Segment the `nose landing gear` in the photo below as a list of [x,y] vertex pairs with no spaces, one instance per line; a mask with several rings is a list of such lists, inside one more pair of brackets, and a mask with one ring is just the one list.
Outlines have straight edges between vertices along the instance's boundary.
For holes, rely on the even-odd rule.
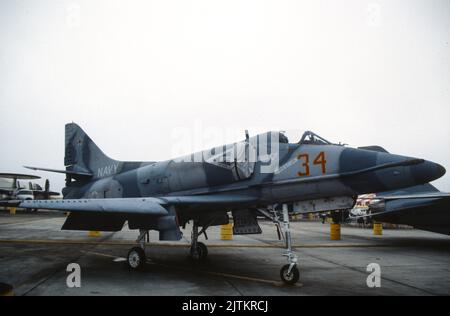
[[280,276],[283,282],[287,284],[292,285],[299,281],[299,271],[296,265],[290,264],[286,264],[281,268],[280,272]]
[[296,255],[292,250],[292,240],[290,230],[290,223],[287,204],[283,204],[282,208],[283,216],[283,228],[285,237],[286,247],[286,252],[282,255],[287,257],[288,263],[281,268],[280,272],[280,276],[283,282],[287,284],[292,285],[299,281],[299,270],[297,264],[298,259]]
[[279,212],[272,208],[272,214],[266,210],[262,209],[257,209],[264,215],[269,218],[275,223],[280,240],[282,236],[286,246],[286,250],[283,256],[287,257],[288,264],[283,266],[280,271],[280,276],[282,280],[285,284],[292,285],[298,282],[300,275],[298,267],[298,259],[296,254],[292,250],[292,239],[290,229],[290,222],[287,204],[282,204],[282,214],[283,218],[282,223],[279,216]]

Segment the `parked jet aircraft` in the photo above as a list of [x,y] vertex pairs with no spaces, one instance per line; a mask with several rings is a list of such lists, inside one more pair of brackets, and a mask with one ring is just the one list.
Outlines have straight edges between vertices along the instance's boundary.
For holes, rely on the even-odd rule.
[[38,183],[28,182],[28,186],[25,186],[18,181],[21,180],[31,180],[40,179],[39,176],[25,174],[11,173],[0,173],[0,179],[3,180],[0,184],[0,200],[14,200],[37,199],[48,199],[52,196],[56,196],[61,195],[57,192],[50,191],[50,182],[46,178],[44,190]]
[[369,209],[371,218],[378,221],[399,224],[404,224],[412,226],[418,229],[430,231],[438,233],[450,235],[450,193],[441,192],[430,184],[424,184],[400,190],[380,193],[375,199],[371,201]]
[[71,212],[61,229],[81,230],[120,231],[127,220],[130,229],[139,229],[140,233],[137,241],[141,245],[130,250],[127,259],[128,265],[134,269],[141,268],[146,261],[144,249],[149,230],[158,230],[160,240],[181,240],[180,227],[192,220],[191,257],[203,260],[207,255],[207,247],[197,240],[210,226],[228,223],[228,211],[232,212],[235,234],[262,233],[257,221],[257,215],[262,214],[273,220],[283,231],[286,242],[286,255],[288,263],[281,268],[280,275],[283,281],[289,284],[295,283],[299,278],[296,255],[292,251],[289,224],[289,212],[305,212],[352,208],[358,194],[392,190],[426,183],[442,176],[446,172],[442,166],[429,161],[386,153],[377,147],[368,147],[355,149],[332,143],[311,132],[305,132],[300,141],[291,143],[282,132],[269,132],[252,137],[237,143],[218,147],[177,159],[157,162],[125,162],[113,160],[105,155],[78,125],[71,123],[66,125],[65,136],[65,170],[33,168],[66,174],[66,185],[63,191],[64,199],[60,201],[50,200],[21,202],[19,207],[53,209]]
[[53,191],[50,190],[50,183],[48,179],[46,179],[45,184],[43,189],[39,184],[31,184],[30,182],[30,189],[33,193],[34,199],[39,200],[50,199],[53,195],[53,197],[61,195],[60,194],[60,193]]
[[0,173],[0,179],[4,180],[0,183],[0,194],[2,195],[2,199],[16,199],[17,195],[19,195],[20,190],[26,188],[20,185],[19,180],[29,180],[40,179],[39,176],[24,174],[14,173]]

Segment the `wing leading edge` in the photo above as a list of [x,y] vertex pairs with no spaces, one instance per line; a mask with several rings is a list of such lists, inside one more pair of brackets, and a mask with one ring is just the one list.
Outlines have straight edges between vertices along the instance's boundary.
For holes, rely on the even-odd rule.
[[93,199],[36,200],[24,201],[1,201],[0,205],[34,209],[46,209],[71,212],[61,229],[66,230],[89,230],[112,231],[120,231],[127,220],[128,226],[132,229],[158,230],[160,234],[160,240],[179,240],[181,236],[178,220],[171,206],[201,206],[207,209],[222,206],[229,206],[258,201],[256,197],[237,195],[219,195],[176,196],[133,198]]
[[210,207],[231,205],[254,202],[258,200],[256,197],[252,196],[224,194],[220,195],[215,194],[213,195],[175,196],[154,197],[132,198],[91,199],[74,199],[50,200],[4,201],[3,206],[13,206],[30,209],[46,209],[63,211],[78,212],[110,213],[117,214],[136,214],[160,216],[164,216],[168,214],[168,208],[172,205],[200,205],[205,206],[212,205]]

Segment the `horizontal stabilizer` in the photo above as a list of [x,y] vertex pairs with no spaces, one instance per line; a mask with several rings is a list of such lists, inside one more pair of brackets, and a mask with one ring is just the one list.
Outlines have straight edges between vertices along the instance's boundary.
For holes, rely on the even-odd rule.
[[61,173],[73,176],[84,177],[92,177],[93,175],[92,173],[86,172],[75,171],[67,170],[60,170],[56,169],[44,168],[28,166],[24,166],[25,168],[37,171],[44,171],[57,173]]

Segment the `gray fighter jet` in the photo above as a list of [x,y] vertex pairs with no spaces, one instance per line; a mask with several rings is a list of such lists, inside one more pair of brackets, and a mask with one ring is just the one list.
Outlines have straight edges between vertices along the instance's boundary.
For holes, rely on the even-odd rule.
[[443,234],[450,235],[450,193],[441,192],[430,184],[424,184],[404,189],[379,193],[375,199],[371,201],[369,208],[370,217],[377,221],[398,224],[404,224],[412,226],[418,229],[430,231]]
[[139,230],[138,245],[129,251],[127,261],[132,269],[142,268],[146,260],[144,249],[149,230],[158,230],[160,240],[181,240],[181,227],[192,221],[191,256],[199,261],[207,256],[207,247],[197,240],[209,227],[228,223],[230,211],[233,218],[235,234],[250,234],[261,233],[257,216],[263,215],[269,218],[283,230],[286,243],[286,255],[288,263],[281,268],[280,274],[284,283],[293,284],[299,279],[296,256],[291,249],[291,237],[289,227],[289,213],[319,211],[352,209],[358,194],[387,191],[427,183],[444,175],[446,169],[430,161],[387,153],[379,147],[349,148],[339,144],[334,144],[311,132],[306,132],[298,142],[290,142],[283,132],[269,132],[252,137],[248,136],[241,142],[218,147],[175,159],[157,162],[126,162],[113,160],[105,155],[79,126],[73,123],[65,125],[65,170],[32,168],[66,174],[66,185],[63,191],[64,200],[23,201],[19,207],[52,209],[71,212],[61,229],[79,230],[120,231],[127,220],[129,228]]

